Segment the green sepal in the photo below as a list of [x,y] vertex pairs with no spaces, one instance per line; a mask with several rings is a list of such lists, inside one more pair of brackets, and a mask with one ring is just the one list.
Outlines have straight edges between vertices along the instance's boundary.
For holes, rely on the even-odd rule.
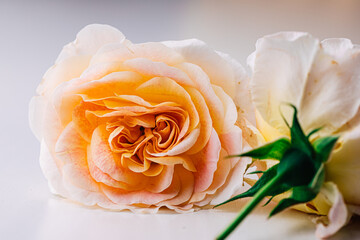
[[266,171],[255,171],[251,172],[246,174],[261,174],[265,172]]
[[323,137],[318,139],[314,141],[313,146],[315,150],[316,154],[316,158],[317,162],[325,162],[328,160],[329,156],[337,141],[339,137],[337,136],[330,136],[328,137]]
[[292,125],[290,128],[291,142],[292,147],[297,148],[305,152],[309,157],[313,156],[314,152],[310,142],[309,141],[307,137],[304,133],[300,125],[297,115],[297,110],[295,106],[290,104],[294,111]]
[[268,200],[263,206],[264,208],[266,206],[271,202],[274,197],[275,196],[271,196]]
[[317,128],[313,130],[306,136],[308,139],[314,134],[322,129],[324,127],[321,127]]
[[[281,138],[275,141],[264,145],[260,147],[247,152],[243,153],[239,155],[236,155],[236,157],[245,157],[243,156],[251,157],[255,159],[271,159],[280,160],[283,156],[287,149],[289,149],[291,144],[288,138]],[[231,157],[235,157],[233,156],[228,156]]]

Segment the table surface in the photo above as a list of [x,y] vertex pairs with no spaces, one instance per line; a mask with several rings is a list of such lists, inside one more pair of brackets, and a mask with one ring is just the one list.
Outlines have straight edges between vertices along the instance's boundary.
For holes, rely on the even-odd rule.
[[[0,100],[0,239],[184,239],[213,239],[234,217],[244,202],[240,202],[215,210],[205,210],[189,214],[175,214],[163,211],[159,214],[151,215],[134,214],[129,212],[113,212],[83,207],[50,194],[45,179],[42,175],[38,162],[39,144],[30,131],[28,125],[28,103],[47,68],[51,66],[63,46],[74,39],[77,32],[86,25],[92,23],[106,23],[117,27],[133,42],[176,40],[191,38],[202,39],[215,49],[228,53],[245,65],[247,56],[254,50],[256,39],[264,35],[285,30],[307,31],[322,39],[332,37],[348,37],[355,43],[360,43],[360,32],[358,26],[360,22],[360,1],[353,0],[335,1],[331,0],[325,1],[300,0],[294,1],[279,0],[273,1],[199,1],[117,1],[105,0],[51,1],[1,0],[0,5],[0,18],[1,26],[0,49],[1,91]],[[311,220],[311,216],[290,210],[276,216],[269,221],[266,216],[272,206],[259,208],[232,234],[231,239],[315,239],[314,233],[315,227]],[[331,239],[360,239],[360,220],[356,221],[339,232]]]

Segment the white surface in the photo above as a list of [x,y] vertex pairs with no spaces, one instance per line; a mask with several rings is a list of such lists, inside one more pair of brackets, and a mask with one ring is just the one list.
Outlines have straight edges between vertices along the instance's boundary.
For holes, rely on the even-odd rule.
[[[73,40],[77,32],[84,26],[90,23],[107,23],[120,29],[133,42],[176,40],[195,37],[203,40],[216,49],[230,54],[244,64],[246,58],[253,50],[256,39],[266,34],[284,30],[294,30],[307,31],[320,38],[335,37],[347,37],[360,44],[360,32],[358,26],[360,22],[360,2],[355,0],[351,1],[189,1],[72,1],[8,1],[0,0],[0,20],[1,24],[0,51],[1,88],[0,103],[0,239],[188,239],[213,239],[236,215],[235,209],[208,210],[190,214],[178,214],[138,215],[127,212],[110,212],[97,209],[85,208],[50,195],[38,163],[39,144],[29,130],[27,118],[28,103],[44,72],[52,65],[63,45]],[[314,239],[314,227],[309,216],[297,212],[289,211],[266,222],[266,215],[270,208],[264,208],[250,216],[232,236],[233,239]],[[360,239],[360,223],[358,221],[340,232],[334,239]]]

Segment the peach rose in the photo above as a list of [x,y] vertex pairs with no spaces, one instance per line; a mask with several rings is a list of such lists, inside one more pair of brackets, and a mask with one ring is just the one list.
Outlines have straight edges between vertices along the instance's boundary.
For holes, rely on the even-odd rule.
[[241,188],[243,175],[249,159],[224,159],[227,155],[241,153],[253,140],[251,126],[254,119],[247,87],[247,77],[242,67],[226,55],[213,50],[197,39],[171,42],[132,44],[115,28],[105,25],[89,25],[79,32],[75,41],[65,46],[54,64],[46,73],[30,105],[30,124],[35,134],[41,142],[40,160],[42,169],[53,193],[87,205],[96,205],[110,209],[154,212],[163,206],[180,212],[224,201]]

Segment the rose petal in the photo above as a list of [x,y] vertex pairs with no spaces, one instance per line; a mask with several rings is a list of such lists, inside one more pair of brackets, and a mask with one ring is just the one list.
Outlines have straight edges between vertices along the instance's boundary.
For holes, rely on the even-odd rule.
[[322,189],[327,197],[332,202],[332,206],[328,215],[329,222],[328,226],[321,223],[317,224],[316,231],[316,236],[320,238],[326,238],[334,234],[338,231],[348,222],[349,218],[348,211],[344,202],[344,200],[336,185],[332,182],[325,182]]
[[346,39],[328,39],[321,42],[321,47],[315,59],[304,90],[302,100],[299,106],[299,117],[303,127],[309,130],[324,126],[323,130],[331,133],[339,128],[355,116],[359,110],[360,104],[360,46],[352,44],[350,40]]
[[[284,133],[288,133],[288,129],[285,124],[279,111],[279,106],[284,102],[291,103],[298,107],[302,99],[305,85],[316,54],[319,48],[319,44],[318,40],[305,33],[293,32],[284,32],[266,36],[257,41],[254,65],[252,68],[254,72],[251,84],[251,88],[254,104],[264,120],[272,126]],[[292,109],[288,108],[281,109],[285,117],[290,117],[292,113]]]
[[234,99],[235,95],[236,86],[234,74],[233,67],[227,60],[223,58],[216,52],[208,46],[203,42],[197,39],[187,39],[189,40],[177,41],[166,41],[162,43],[167,46],[177,51],[184,57],[184,61],[198,65],[209,76],[211,83],[219,86],[223,88],[226,93]]
[[219,160],[221,145],[219,138],[215,130],[213,129],[209,140],[204,149],[200,152],[192,157],[195,164],[197,171],[194,175],[195,177],[195,181],[194,192],[202,192],[206,190],[212,183],[214,174],[217,168],[217,164]]
[[41,142],[43,134],[43,130],[45,111],[48,103],[46,98],[42,96],[36,96],[31,98],[29,105],[29,119],[30,127],[33,133],[37,138],[40,142]]
[[124,41],[125,37],[120,31],[115,28],[108,25],[96,24],[92,24],[85,27],[78,33],[75,41],[70,43],[64,47],[62,51],[56,61],[58,63],[64,60],[74,56],[88,55],[89,56],[94,55],[98,50],[101,46],[111,43],[120,43]]
[[157,76],[170,78],[174,80],[178,83],[184,86],[194,86],[194,84],[188,76],[184,72],[177,68],[169,66],[162,62],[154,62],[148,59],[142,58],[138,58],[134,59],[128,60],[124,62],[124,65],[128,70],[137,72],[141,74],[153,77]]
[[360,181],[360,174],[357,172],[360,168],[360,147],[360,125],[350,131],[343,134],[338,143],[340,146],[335,149],[330,157],[329,161],[326,164],[326,176],[329,181],[335,182],[340,191],[347,203],[352,204],[360,204],[360,191],[358,188],[354,188],[354,186],[357,186]]

